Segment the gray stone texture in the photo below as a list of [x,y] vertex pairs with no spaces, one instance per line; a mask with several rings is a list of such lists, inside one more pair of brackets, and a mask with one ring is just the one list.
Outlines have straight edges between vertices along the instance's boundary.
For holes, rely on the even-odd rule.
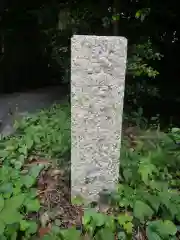
[[119,174],[119,161],[120,153],[121,131],[123,108],[123,104],[125,80],[127,45],[127,40],[122,37],[90,36],[76,35],[71,38],[71,143],[71,190],[72,198],[79,196],[83,197],[87,202],[98,201],[100,192],[107,189],[110,191],[115,189]]

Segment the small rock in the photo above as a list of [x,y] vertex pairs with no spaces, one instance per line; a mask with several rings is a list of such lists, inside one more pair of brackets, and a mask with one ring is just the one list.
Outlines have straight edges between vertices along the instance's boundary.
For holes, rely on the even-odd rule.
[[51,176],[53,177],[57,175],[62,175],[62,171],[57,169],[53,170],[52,169]]
[[47,212],[44,212],[40,217],[41,226],[44,227],[45,227],[50,220],[49,216]]
[[55,221],[55,225],[60,227],[62,224],[61,220],[60,219],[56,219]]

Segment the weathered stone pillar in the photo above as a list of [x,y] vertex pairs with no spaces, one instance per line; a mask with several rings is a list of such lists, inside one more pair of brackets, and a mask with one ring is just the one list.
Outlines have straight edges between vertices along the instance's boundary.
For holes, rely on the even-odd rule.
[[114,190],[119,176],[119,161],[120,153],[121,131],[123,108],[123,104],[125,80],[126,59],[127,51],[127,39],[123,37],[89,36],[76,35],[71,38],[71,129],[71,188],[72,198],[76,196],[81,196],[89,202],[98,201],[99,193],[103,190]]

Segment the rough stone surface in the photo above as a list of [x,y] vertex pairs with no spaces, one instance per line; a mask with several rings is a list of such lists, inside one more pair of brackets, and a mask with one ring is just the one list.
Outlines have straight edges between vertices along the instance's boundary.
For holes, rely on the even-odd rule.
[[94,201],[98,201],[100,192],[107,189],[111,191],[115,189],[119,174],[119,165],[122,119],[125,78],[127,47],[127,40],[122,37],[89,36],[76,35],[71,38],[71,143],[71,189],[72,199],[76,196],[81,196],[89,202]]

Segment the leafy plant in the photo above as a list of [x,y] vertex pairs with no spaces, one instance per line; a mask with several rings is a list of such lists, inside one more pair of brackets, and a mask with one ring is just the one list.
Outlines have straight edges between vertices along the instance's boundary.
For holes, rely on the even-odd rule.
[[157,76],[159,73],[159,72],[148,65],[148,61],[151,60],[160,60],[163,56],[163,55],[159,53],[154,51],[152,45],[152,43],[149,38],[148,40],[143,43],[139,44],[134,44],[136,45],[132,46],[131,54],[128,59],[127,70],[128,68],[128,74],[130,74],[134,77],[141,76],[148,76],[149,78],[153,78]]
[[108,215],[103,213],[99,213],[94,210],[89,208],[85,211],[83,219],[83,232],[88,235],[89,239],[105,240],[106,239],[120,239],[127,240],[135,237],[136,233],[145,235],[150,240],[158,239],[159,240],[178,239],[177,236],[179,227],[178,227],[180,219],[180,205],[179,184],[178,180],[179,176],[179,170],[176,169],[179,164],[179,155],[176,153],[180,150],[177,147],[175,139],[179,139],[179,129],[174,129],[170,132],[165,134],[158,131],[144,131],[142,135],[136,137],[135,142],[134,151],[131,151],[124,137],[121,152],[121,160],[120,171],[122,176],[122,180],[119,184],[116,192],[112,193],[110,198],[112,207],[116,209],[114,214]]
[[41,167],[37,166],[37,168],[30,168],[27,174],[24,174],[19,170],[6,165],[1,167],[0,172],[0,236],[8,239],[17,236],[19,231],[23,232],[24,235],[28,238],[37,231],[37,225],[35,221],[29,220],[25,216],[30,212],[35,212],[39,211],[40,207],[40,203],[36,198],[36,191],[29,191],[29,187],[33,187],[36,181],[36,176],[33,175],[34,171],[39,172],[42,170],[42,165]]
[[50,110],[43,111],[38,114],[23,118],[21,122],[15,122],[16,131],[16,135],[6,138],[2,138],[0,142],[0,162],[1,166],[0,171],[0,239],[18,239],[19,234],[25,239],[31,239],[32,236],[37,234],[38,224],[35,219],[28,218],[29,213],[34,214],[40,210],[40,203],[37,197],[36,183],[39,174],[45,166],[42,164],[30,164],[27,168],[25,165],[32,154],[42,154],[50,156],[62,156],[68,151],[70,146],[69,137],[70,126],[69,117],[69,107],[64,104],[64,108],[61,106],[53,106]]
[[[98,213],[92,208],[87,208],[82,219],[82,232],[78,230],[74,227],[66,230],[63,230],[56,226],[52,227],[51,232],[44,236],[44,239],[56,239],[69,240],[73,238],[78,240],[87,235],[90,239],[103,240],[107,239],[110,240],[115,238],[125,240],[132,239],[137,232],[145,235],[150,240],[156,239],[160,240],[177,239],[180,219],[179,172],[178,168],[180,159],[179,136],[180,130],[176,128],[167,133],[163,133],[158,130],[148,130],[146,126],[145,130],[139,132],[139,135],[135,135],[132,141],[124,136],[122,141],[120,170],[121,180],[118,185],[117,191],[111,194],[110,201],[112,208],[112,213],[108,215],[104,213]],[[23,119],[21,123],[16,124],[17,130],[17,135],[7,138],[3,138],[0,143],[0,159],[1,163],[0,174],[0,235],[2,239],[17,239],[20,233],[25,239],[29,239],[37,234],[38,224],[35,220],[27,218],[29,213],[38,212],[40,207],[35,187],[37,178],[40,172],[44,167],[42,164],[34,165],[24,168],[25,164],[31,154],[45,154],[48,156],[55,156],[61,159],[63,155],[70,149],[70,129],[69,106],[65,106],[63,110],[60,106],[55,106],[51,109]],[[135,115],[138,124],[138,128],[142,128],[141,122],[142,116],[142,109],[139,109],[139,115]],[[83,199],[76,199],[73,204],[81,204]]]

